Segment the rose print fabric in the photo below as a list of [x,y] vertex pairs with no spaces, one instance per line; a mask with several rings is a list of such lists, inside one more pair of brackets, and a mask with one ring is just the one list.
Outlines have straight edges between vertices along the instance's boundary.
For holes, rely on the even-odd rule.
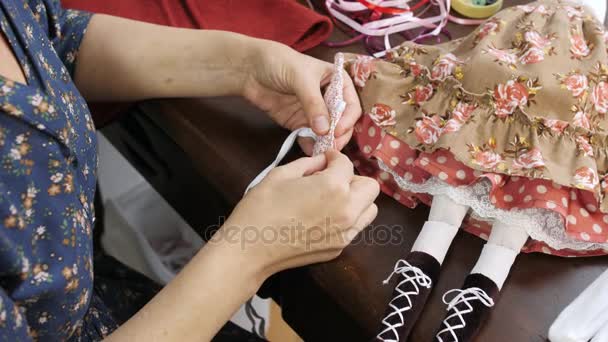
[[360,150],[353,156],[360,173],[378,178],[384,191],[408,207],[413,207],[419,202],[430,204],[433,194],[447,193],[472,207],[473,211],[464,228],[483,238],[488,238],[492,220],[499,218],[525,226],[532,238],[523,250],[567,256],[586,255],[602,255],[608,253],[608,137],[605,132],[608,127],[608,75],[607,34],[591,13],[574,3],[556,1],[537,1],[528,5],[507,8],[488,20],[469,36],[436,46],[426,46],[408,42],[393,50],[384,61],[364,56],[348,55],[345,66],[356,84],[365,115],[356,127],[355,138]]

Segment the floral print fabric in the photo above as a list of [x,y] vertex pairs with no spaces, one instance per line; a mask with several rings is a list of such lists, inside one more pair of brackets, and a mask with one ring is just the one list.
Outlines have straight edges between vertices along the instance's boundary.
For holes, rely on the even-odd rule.
[[[365,114],[356,127],[355,136],[360,152],[356,157],[361,173],[377,177],[386,192],[412,208],[419,201],[429,204],[432,198],[428,194],[407,192],[400,189],[389,174],[382,171],[372,159],[378,159],[409,181],[421,183],[433,176],[454,186],[469,185],[485,178],[492,182],[491,201],[497,207],[505,210],[539,208],[559,214],[566,237],[597,244],[594,250],[556,249],[541,241],[531,240],[523,250],[563,255],[595,255],[608,253],[608,158],[608,119],[608,73],[607,36],[602,25],[582,7],[563,1],[539,1],[527,5],[508,8],[489,19],[469,36],[436,46],[425,46],[407,42],[396,49],[383,61],[364,56],[350,55],[346,66],[356,84]],[[471,219],[465,228],[482,237],[487,237],[491,225]]]
[[57,0],[3,0],[0,4],[0,27],[23,70],[27,85],[0,76],[0,339],[15,341],[34,339],[49,340],[66,340],[81,326],[92,296],[93,274],[91,239],[94,213],[93,202],[95,189],[96,151],[96,136],[87,105],[72,82],[72,72],[78,48],[90,18],[88,13],[62,10]]

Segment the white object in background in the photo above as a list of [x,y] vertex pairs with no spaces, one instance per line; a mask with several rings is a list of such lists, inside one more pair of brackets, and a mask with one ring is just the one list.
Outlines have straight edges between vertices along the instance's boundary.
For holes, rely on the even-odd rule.
[[607,2],[603,0],[578,0],[578,2],[585,6],[589,7],[598,20],[602,23],[604,23],[605,19],[606,12]]
[[[98,171],[98,178],[104,202],[114,201],[122,195],[138,190],[142,197],[135,200],[152,200],[146,193],[145,186],[154,192],[150,193],[154,200],[164,202],[164,204],[151,206],[156,207],[159,215],[170,217],[179,216],[151,186],[112,145],[102,134],[98,133],[99,166]],[[114,252],[109,253],[128,266],[161,283],[163,279],[156,279],[153,270],[147,269],[150,262],[146,261],[141,249],[137,248],[137,237],[125,219],[117,215],[113,208],[105,211],[105,231],[101,241],[106,240],[104,250],[110,249]],[[233,323],[247,330],[252,330],[252,325],[245,312],[244,304],[231,319]],[[270,300],[260,298],[256,296],[253,301],[253,305],[258,313],[267,320],[270,314]],[[173,226],[165,226],[164,229],[171,230]],[[137,214],[131,213],[126,216],[132,216]],[[188,229],[193,230],[189,225]]]
[[[204,244],[200,237],[168,204],[151,186],[144,182],[136,186],[120,196],[105,202],[105,207],[107,214],[106,229],[102,237],[102,247],[111,255],[124,262],[124,253],[128,251],[144,257],[139,260],[141,271],[161,284],[166,284],[176,275],[180,268],[170,266],[177,259],[181,259],[184,265]],[[119,227],[122,229],[114,229],[110,227]],[[163,248],[167,253],[162,254]]]
[[[608,325],[608,270],[601,275],[590,285],[570,304],[562,311],[549,330],[549,340],[552,342],[587,342],[602,329],[605,330]],[[594,339],[593,342],[607,342],[606,340]]]

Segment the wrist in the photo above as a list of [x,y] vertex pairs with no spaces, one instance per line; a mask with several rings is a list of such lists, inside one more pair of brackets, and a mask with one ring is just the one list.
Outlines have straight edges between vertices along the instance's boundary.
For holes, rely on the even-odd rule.
[[271,275],[266,272],[264,260],[260,257],[260,253],[256,253],[252,247],[250,242],[247,241],[242,230],[236,232],[236,226],[231,226],[231,232],[226,229],[229,223],[227,221],[207,244],[204,249],[207,249],[207,253],[213,254],[215,259],[222,263],[223,268],[226,272],[231,273],[230,277],[236,282],[245,286],[249,296],[255,294],[264,281]]

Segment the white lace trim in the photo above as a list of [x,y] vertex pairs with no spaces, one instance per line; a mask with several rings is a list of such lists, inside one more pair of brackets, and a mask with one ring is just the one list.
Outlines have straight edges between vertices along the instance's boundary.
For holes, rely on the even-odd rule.
[[399,175],[380,160],[378,159],[379,168],[390,174],[400,188],[406,191],[417,193],[426,193],[434,196],[439,195],[444,195],[456,202],[470,207],[475,217],[490,222],[496,220],[522,227],[526,230],[532,239],[544,242],[552,248],[557,250],[564,249],[587,251],[602,249],[608,249],[608,243],[587,242],[570,237],[565,232],[563,218],[557,213],[547,209],[539,208],[503,210],[495,207],[490,200],[491,182],[485,178],[469,186],[452,186],[433,176],[424,183],[414,183]]

